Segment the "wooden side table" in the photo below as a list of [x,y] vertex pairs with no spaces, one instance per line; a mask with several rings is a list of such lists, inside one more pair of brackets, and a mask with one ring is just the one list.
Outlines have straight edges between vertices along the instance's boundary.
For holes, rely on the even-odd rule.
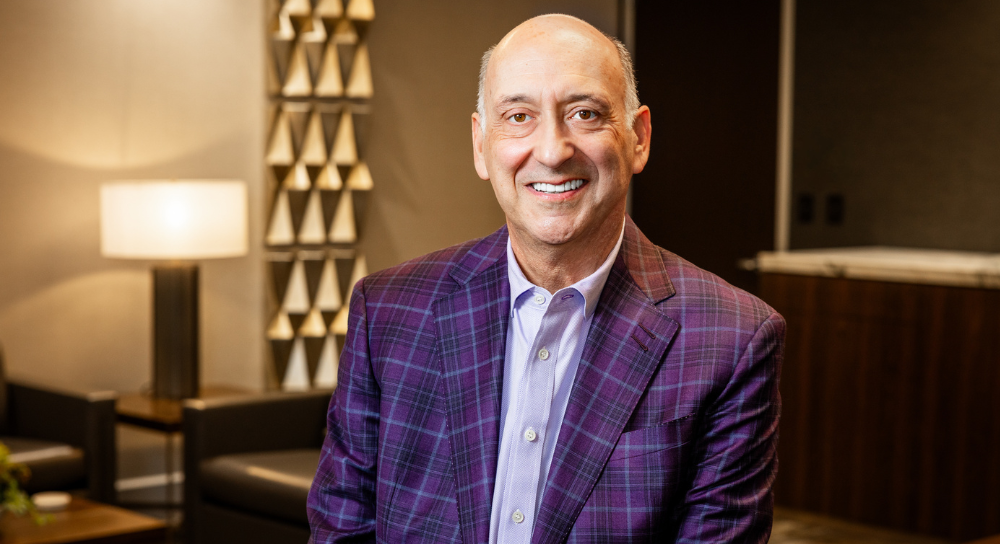
[[0,544],[163,544],[167,536],[167,525],[159,520],[120,508],[74,497],[67,509],[51,514],[53,518],[47,525],[38,526],[29,516],[19,517],[5,512],[0,519]]
[[[175,501],[173,490],[172,477],[177,468],[174,463],[175,435],[180,432],[183,420],[183,400],[154,397],[147,393],[120,394],[116,405],[117,421],[123,423],[165,433],[166,437],[165,468],[167,476],[166,504],[138,504],[128,503],[130,507],[180,508],[182,504]],[[208,386],[201,388],[198,398],[202,399],[237,396],[251,394],[250,390],[229,386]]]

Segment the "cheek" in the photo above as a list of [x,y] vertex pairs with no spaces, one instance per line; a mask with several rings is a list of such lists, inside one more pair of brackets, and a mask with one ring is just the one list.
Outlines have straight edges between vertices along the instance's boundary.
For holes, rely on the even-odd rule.
[[517,169],[531,154],[531,145],[528,138],[521,138],[499,137],[490,143],[490,150],[489,154],[495,163],[492,167],[500,169],[505,172],[509,172]]

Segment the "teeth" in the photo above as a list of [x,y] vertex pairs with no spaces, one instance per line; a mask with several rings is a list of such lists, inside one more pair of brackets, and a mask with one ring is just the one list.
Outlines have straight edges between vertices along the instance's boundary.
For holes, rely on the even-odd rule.
[[580,179],[576,179],[559,185],[555,185],[546,183],[535,183],[530,185],[535,189],[540,192],[555,194],[564,192],[574,190],[580,187],[584,184],[584,180]]

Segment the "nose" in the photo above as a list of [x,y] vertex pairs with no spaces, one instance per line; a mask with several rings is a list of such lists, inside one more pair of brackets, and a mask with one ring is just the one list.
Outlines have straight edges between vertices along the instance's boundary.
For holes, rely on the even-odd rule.
[[575,148],[572,143],[568,129],[558,116],[549,115],[542,120],[533,155],[536,161],[552,169],[556,169],[575,154]]

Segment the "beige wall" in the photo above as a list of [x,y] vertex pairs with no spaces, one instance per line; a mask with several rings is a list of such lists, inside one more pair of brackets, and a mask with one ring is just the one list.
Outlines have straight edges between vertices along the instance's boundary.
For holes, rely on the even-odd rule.
[[[150,277],[147,262],[104,259],[99,255],[98,188],[101,181],[128,178],[205,177],[245,179],[251,186],[251,255],[202,263],[202,382],[262,387],[264,380],[265,277],[261,251],[264,214],[263,145],[266,121],[264,15],[263,0],[7,0],[0,4],[0,334],[12,375],[64,386],[135,391],[150,379]],[[371,271],[492,231],[504,222],[489,185],[476,176],[472,162],[469,117],[474,107],[478,63],[481,53],[519,22],[536,14],[561,11],[581,16],[608,32],[616,30],[616,0],[460,2],[456,0],[378,0],[370,37],[375,89],[367,156],[376,183],[364,243]]]
[[178,177],[235,178],[250,184],[251,252],[247,257],[202,263],[202,381],[260,387],[263,381],[264,276],[261,262],[263,129],[266,100],[263,77],[263,1],[231,0],[10,0],[0,3],[0,340],[6,348],[9,371],[12,375],[61,386],[137,390],[150,379],[150,278],[148,262],[104,259],[99,254],[98,186],[105,180]]

